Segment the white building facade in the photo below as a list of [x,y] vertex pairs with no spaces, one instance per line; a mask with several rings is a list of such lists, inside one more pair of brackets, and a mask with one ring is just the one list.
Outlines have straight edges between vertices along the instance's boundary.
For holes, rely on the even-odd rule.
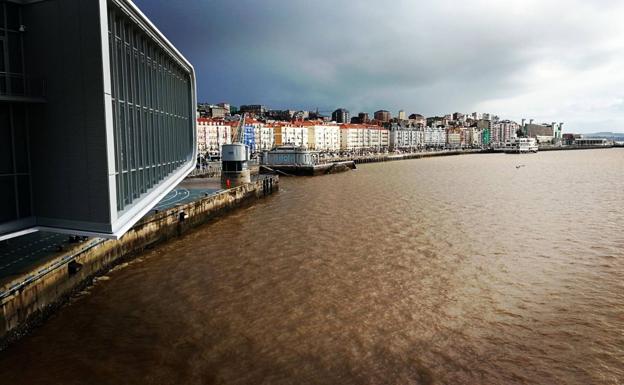
[[256,151],[260,151],[271,150],[274,146],[274,129],[271,125],[261,124],[254,127],[256,146]]
[[319,151],[340,151],[340,128],[338,125],[330,124],[326,125],[320,124],[316,124],[308,126],[309,144],[309,149]]
[[390,128],[389,148],[392,150],[412,150],[424,147],[425,142],[424,137],[424,129],[412,126],[402,126],[394,124]]
[[445,146],[447,142],[447,132],[446,128],[442,127],[424,127],[424,141],[426,147],[435,148],[440,148]]
[[198,152],[200,155],[219,156],[221,155],[221,146],[224,144],[231,144],[232,130],[231,125],[221,120],[215,120],[207,118],[197,118],[197,130]]
[[341,133],[341,142],[340,146],[341,150],[349,151],[366,149],[377,150],[387,149],[390,144],[390,131],[386,128],[378,126],[374,126],[354,124],[345,124],[340,127]]
[[265,123],[254,119],[247,119],[245,122],[246,129],[250,129],[253,133],[253,146],[252,151],[255,152],[270,150],[274,147],[275,144],[274,139],[274,125]]
[[274,134],[274,146],[290,145],[308,148],[309,144],[308,140],[309,138],[308,131],[308,127],[300,125],[286,124],[280,124],[278,123],[273,126]]

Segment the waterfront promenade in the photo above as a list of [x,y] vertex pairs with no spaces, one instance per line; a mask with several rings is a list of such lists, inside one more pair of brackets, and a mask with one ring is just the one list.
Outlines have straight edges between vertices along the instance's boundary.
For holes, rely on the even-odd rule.
[[[338,162],[352,161],[358,164],[383,162],[433,157],[462,155],[473,154],[489,154],[496,153],[496,150],[489,148],[466,148],[464,149],[453,149],[425,150],[398,152],[385,152],[323,157],[318,160],[319,164]],[[608,149],[623,146],[571,146],[541,146],[538,151],[556,151]]]
[[[19,277],[36,270],[38,266],[44,266],[51,260],[66,254],[93,238],[81,237],[73,237],[69,235],[42,231],[25,235],[0,242],[0,288]],[[177,205],[181,205],[198,200],[209,195],[217,194],[221,190],[219,178],[205,178],[198,181],[186,180],[163,198],[147,216],[152,216],[155,212],[169,209]]]
[[[49,240],[46,233],[32,236],[42,237],[38,242],[23,238],[21,247],[40,248],[40,253],[33,253],[33,258],[24,259],[16,266],[11,265],[5,269],[0,285],[0,349],[17,336],[31,323],[46,318],[55,307],[63,303],[69,294],[98,275],[106,271],[119,261],[167,239],[178,236],[229,211],[246,205],[273,193],[279,189],[278,176],[256,176],[251,183],[226,190],[217,189],[213,180],[195,180],[184,182],[184,187],[178,189],[167,197],[148,215],[141,220],[126,234],[120,240],[107,240],[100,238],[84,238],[70,244],[65,242],[57,244],[64,249],[47,253],[45,247],[36,245]],[[11,256],[19,252],[17,248],[11,251],[10,244],[3,255]],[[61,240],[56,236],[50,239]],[[187,190],[188,194],[180,193]]]

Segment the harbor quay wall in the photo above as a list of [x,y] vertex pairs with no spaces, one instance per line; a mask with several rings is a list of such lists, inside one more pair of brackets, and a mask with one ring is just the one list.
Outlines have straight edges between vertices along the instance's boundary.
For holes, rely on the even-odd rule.
[[72,294],[83,289],[92,283],[94,278],[105,273],[117,264],[128,260],[151,246],[182,234],[189,230],[220,216],[227,212],[250,204],[279,190],[279,176],[268,176],[244,185],[217,193],[193,202],[155,213],[142,219],[119,240],[90,239],[71,249],[0,288],[0,350],[27,333],[33,327],[41,323],[68,300]]
[[[473,154],[488,154],[497,153],[497,151],[493,149],[467,149],[463,150],[451,150],[424,152],[420,152],[401,154],[378,154],[363,156],[358,156],[341,158],[333,161],[352,161],[357,164],[384,162],[411,159],[416,159],[433,157],[450,156]],[[539,147],[539,151],[579,150],[596,149],[609,149],[617,146],[580,146],[568,145],[570,146],[550,147]]]
[[340,160],[352,160],[357,164],[368,163],[372,163],[394,161],[410,159],[416,159],[433,157],[462,155],[466,154],[489,153],[493,151],[487,150],[476,149],[474,150],[455,150],[441,151],[421,152],[402,154],[386,154],[346,158]]
[[286,164],[274,165],[264,165],[260,166],[260,174],[276,174],[286,176],[314,176],[348,171],[356,168],[356,164],[385,162],[412,159],[470,154],[485,153],[489,153],[493,152],[492,150],[476,149],[470,149],[468,150],[452,150],[429,152],[421,152],[402,154],[376,154],[360,156],[353,156],[336,158],[325,160],[321,163],[313,165],[290,165]]
[[581,146],[575,145],[568,145],[564,146],[540,146],[538,151],[554,151],[577,150],[585,150],[606,149],[610,149],[618,146],[614,145],[603,146],[597,145],[585,145]]
[[355,162],[353,161],[338,161],[334,162],[312,165],[282,165],[260,166],[260,174],[275,174],[287,176],[316,176],[343,172],[356,169]]

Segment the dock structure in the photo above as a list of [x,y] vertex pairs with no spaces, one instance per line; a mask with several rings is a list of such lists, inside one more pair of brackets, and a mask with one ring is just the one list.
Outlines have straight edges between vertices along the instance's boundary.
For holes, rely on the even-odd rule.
[[461,155],[468,154],[489,153],[493,152],[488,149],[470,149],[468,150],[455,150],[433,151],[426,151],[401,154],[378,154],[341,158],[337,159],[337,161],[345,161],[350,160],[357,164],[385,162],[412,159],[416,159],[433,157]]
[[222,158],[221,183],[223,188],[228,188],[243,185],[251,181],[250,172],[248,165],[249,161],[249,149],[244,143],[234,143],[232,144],[227,144],[222,146],[223,153]]
[[92,238],[69,246],[19,274],[0,280],[0,349],[15,340],[28,331],[30,326],[38,323],[45,319],[67,300],[71,294],[92,282],[95,277],[103,274],[119,263],[133,257],[147,248],[171,238],[179,236],[191,229],[208,222],[232,210],[243,207],[272,194],[279,190],[279,176],[260,176],[250,183],[226,190],[222,190],[186,203],[169,206],[143,218],[118,240],[98,238]]
[[286,176],[316,176],[343,172],[356,169],[356,165],[354,161],[340,161],[338,162],[334,162],[322,164],[310,165],[278,165],[270,166],[264,165],[260,166],[260,172],[263,174],[274,174]]
[[358,164],[383,162],[443,156],[448,156],[481,153],[489,153],[493,151],[480,149],[435,151],[400,154],[387,153],[383,154],[375,154],[359,156],[339,157],[316,162],[312,156],[307,157],[307,149],[290,146],[274,149],[270,152],[265,152],[260,170],[261,174],[276,174],[286,176],[313,176],[336,173],[356,169]]
[[315,176],[348,171],[356,168],[355,163],[351,160],[320,163],[314,159],[319,155],[306,149],[305,147],[289,145],[275,147],[270,151],[263,152],[260,169],[260,173],[267,174],[277,174],[287,176]]

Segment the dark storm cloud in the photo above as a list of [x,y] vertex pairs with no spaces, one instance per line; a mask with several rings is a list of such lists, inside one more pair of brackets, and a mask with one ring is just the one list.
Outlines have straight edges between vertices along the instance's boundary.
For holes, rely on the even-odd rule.
[[[185,1],[141,0],[136,3],[196,66],[200,101],[228,101],[234,104],[261,103],[276,108],[332,109],[338,106],[345,106],[354,112],[381,108],[429,114],[496,108],[494,112],[514,118],[526,114],[549,120],[552,113],[560,114],[554,120],[581,118],[565,110],[572,104],[587,102],[569,100],[568,92],[605,98],[615,97],[607,83],[604,90],[592,86],[592,79],[601,84],[609,66],[622,61],[621,46],[612,37],[623,35],[616,16],[623,8],[617,1],[605,0],[588,3],[579,0],[437,1],[341,1],[337,0],[297,1],[273,0],[258,1],[192,0]],[[582,89],[574,89],[568,84],[582,78]],[[536,101],[549,101],[553,104],[547,108]],[[621,78],[612,77],[610,81],[620,85]]]

